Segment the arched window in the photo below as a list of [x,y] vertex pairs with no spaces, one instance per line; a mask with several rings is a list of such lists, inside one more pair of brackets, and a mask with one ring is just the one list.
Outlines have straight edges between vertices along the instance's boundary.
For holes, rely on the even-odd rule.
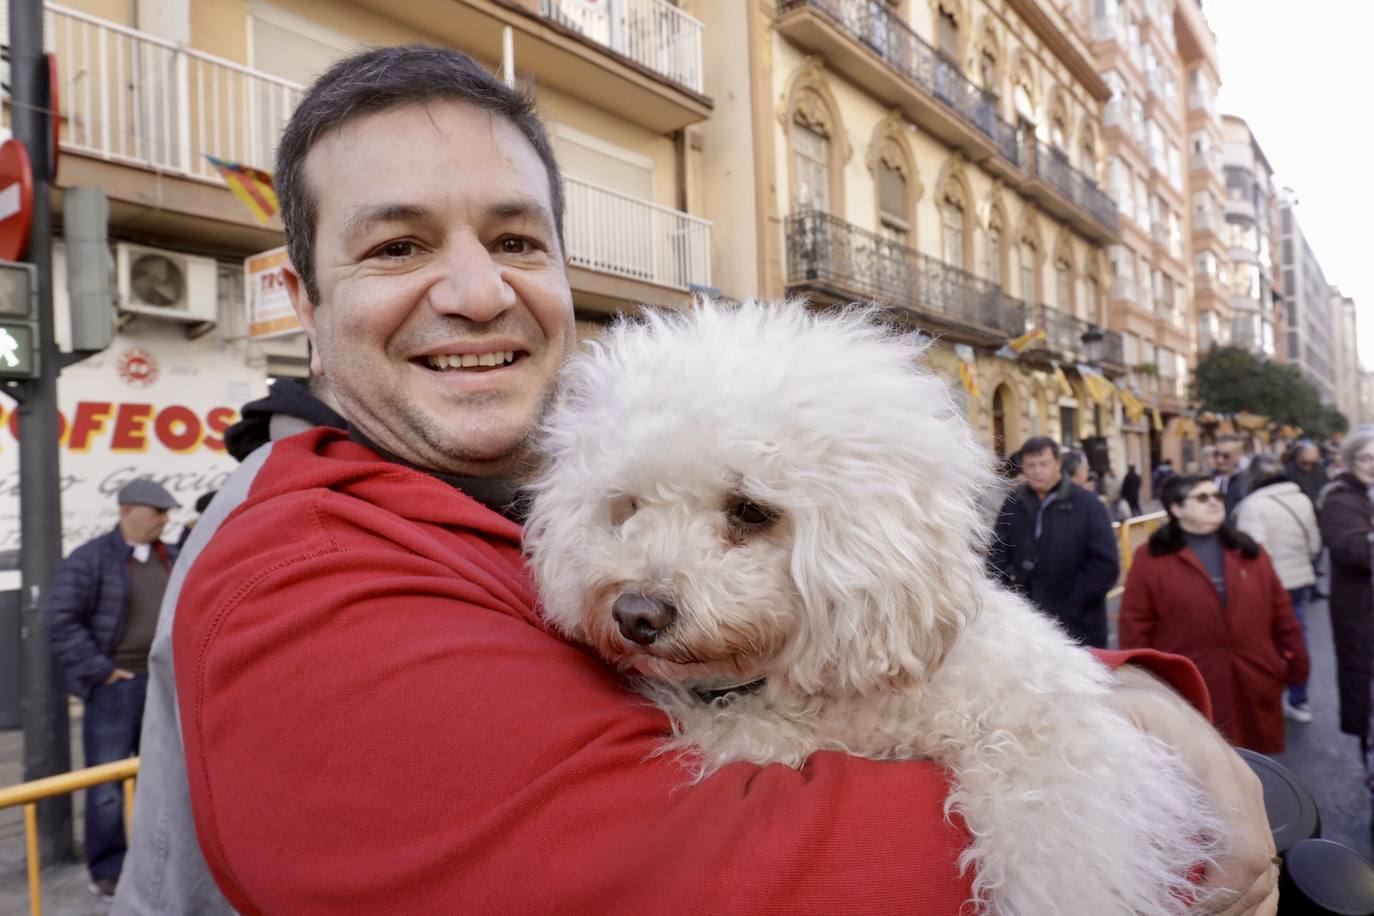
[[1096,277],[1088,277],[1086,289],[1089,320],[1100,325],[1105,324],[1105,317],[1102,313],[1102,300],[1098,281]]
[[1067,135],[1064,122],[1062,118],[1056,116],[1052,122],[1051,127],[1051,142],[1055,149],[1062,152],[1067,150]]
[[1055,273],[1056,307],[1066,314],[1072,314],[1072,276],[1069,263],[1063,257],[1055,260]]
[[995,286],[1000,287],[1002,283],[1002,231],[1000,226],[994,224],[989,227],[987,237],[987,279]]
[[911,226],[909,207],[910,200],[907,180],[901,170],[885,160],[880,160],[877,169],[878,198],[880,231],[883,236],[899,243],[906,244]]
[[793,125],[792,141],[796,190],[796,210],[812,209],[830,213],[829,186],[830,139],[824,134],[797,117]]
[[1028,305],[1039,304],[1039,293],[1037,279],[1037,265],[1038,255],[1036,246],[1033,240],[1026,238],[1018,245],[1020,280],[1020,298]]
[[1097,165],[1094,146],[1091,139],[1085,139],[1081,146],[1080,155],[1080,168],[1083,174],[1095,182],[1098,180]]
[[982,88],[993,94],[997,94],[997,59],[995,51],[989,47],[984,47],[979,57],[979,68]]
[[942,245],[943,259],[947,264],[961,269],[965,269],[965,212],[962,201],[951,195],[946,195],[941,202],[942,232]]
[[958,39],[959,27],[958,21],[954,14],[943,6],[937,8],[936,21],[937,50],[950,60],[957,63],[959,59],[959,43]]

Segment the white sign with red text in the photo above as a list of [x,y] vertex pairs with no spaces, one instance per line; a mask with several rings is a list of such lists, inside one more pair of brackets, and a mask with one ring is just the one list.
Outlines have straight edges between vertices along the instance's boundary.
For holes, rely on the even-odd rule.
[[[184,522],[194,517],[193,503],[202,493],[218,488],[237,464],[225,451],[223,434],[238,418],[241,405],[266,394],[265,371],[249,366],[213,334],[188,341],[178,324],[141,320],[119,334],[110,349],[62,371],[58,385],[61,434],[59,445],[64,554],[114,527],[119,517],[115,494],[127,481],[147,475],[165,486],[182,506],[173,510],[163,539],[175,540]],[[20,543],[18,441],[19,414],[13,401],[0,395],[0,569],[16,568]]]

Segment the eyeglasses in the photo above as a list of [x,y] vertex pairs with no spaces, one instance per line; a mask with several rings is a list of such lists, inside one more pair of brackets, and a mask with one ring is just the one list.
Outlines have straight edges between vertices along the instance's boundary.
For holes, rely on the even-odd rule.
[[1220,504],[1224,502],[1224,498],[1219,492],[1203,492],[1205,493],[1193,494],[1185,497],[1185,501],[1191,500],[1200,504],[1204,504],[1214,501]]

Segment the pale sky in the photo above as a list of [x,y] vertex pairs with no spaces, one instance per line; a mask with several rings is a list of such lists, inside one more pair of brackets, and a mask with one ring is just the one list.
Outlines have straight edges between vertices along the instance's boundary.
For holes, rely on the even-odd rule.
[[[1274,171],[1276,188],[1291,187],[1299,201],[1294,211],[1328,281],[1357,302],[1361,360],[1365,368],[1374,369],[1374,183],[1368,176],[1374,152],[1374,2],[1354,0],[1202,0],[1202,10],[1216,36],[1221,69],[1220,112],[1241,116],[1250,126]],[[1276,238],[1275,258],[1282,253]]]

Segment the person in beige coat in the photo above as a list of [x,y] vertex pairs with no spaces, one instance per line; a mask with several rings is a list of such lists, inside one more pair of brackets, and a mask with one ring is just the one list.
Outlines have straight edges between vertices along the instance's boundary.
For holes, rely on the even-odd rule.
[[[1316,581],[1314,559],[1321,550],[1321,537],[1313,505],[1298,484],[1289,480],[1282,465],[1270,456],[1259,456],[1250,465],[1250,491],[1236,508],[1236,527],[1264,546],[1270,557],[1283,586],[1289,593],[1294,612],[1301,624],[1305,646],[1307,632],[1305,615]],[[1306,682],[1290,686],[1284,704],[1285,715],[1294,722],[1305,723],[1312,721]]]

